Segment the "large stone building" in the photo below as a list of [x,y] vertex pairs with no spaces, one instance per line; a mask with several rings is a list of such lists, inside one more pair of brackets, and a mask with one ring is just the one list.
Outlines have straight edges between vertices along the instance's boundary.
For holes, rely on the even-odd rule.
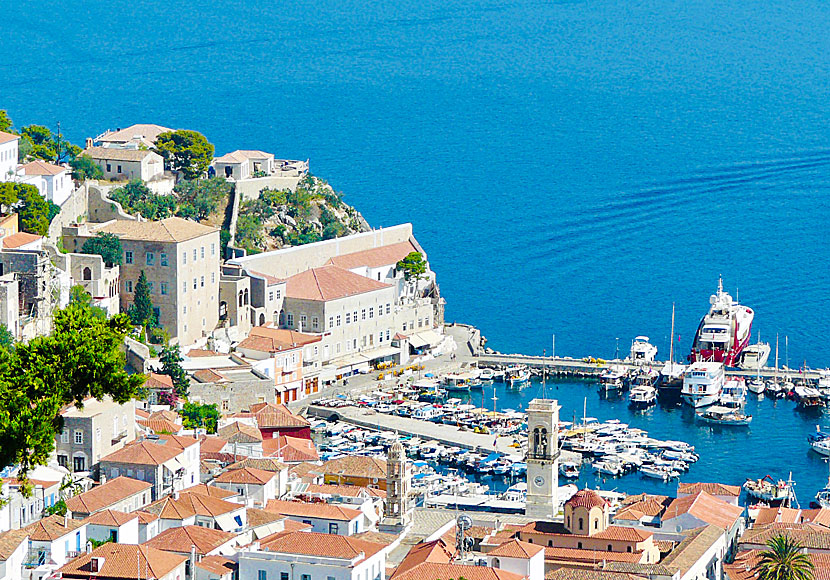
[[74,473],[92,471],[96,469],[101,458],[120,449],[135,439],[135,410],[133,400],[123,404],[115,403],[111,398],[107,397],[100,401],[93,398],[87,400],[81,410],[73,404],[62,411],[63,429],[56,437],[56,450],[58,463]]
[[126,311],[133,302],[136,283],[142,270],[148,279],[151,297],[162,327],[180,344],[191,344],[206,336],[216,328],[218,317],[220,243],[219,230],[177,217],[173,217],[155,222],[115,220],[100,224],[85,224],[63,228],[64,246],[71,251],[79,251],[85,241],[100,232],[112,233],[120,238],[124,252],[121,273],[121,310]]

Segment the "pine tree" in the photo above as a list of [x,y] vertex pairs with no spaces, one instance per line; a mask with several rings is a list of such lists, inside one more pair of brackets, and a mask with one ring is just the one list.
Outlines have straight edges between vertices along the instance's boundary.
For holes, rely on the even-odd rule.
[[135,291],[134,302],[129,309],[128,313],[133,324],[143,326],[155,326],[156,322],[152,301],[150,296],[149,285],[143,269],[135,286]]
[[180,349],[178,345],[168,346],[164,347],[160,356],[160,361],[162,364],[162,369],[161,373],[171,377],[177,397],[184,398],[188,397],[189,387],[189,380],[187,374],[181,366],[183,359],[180,353]]

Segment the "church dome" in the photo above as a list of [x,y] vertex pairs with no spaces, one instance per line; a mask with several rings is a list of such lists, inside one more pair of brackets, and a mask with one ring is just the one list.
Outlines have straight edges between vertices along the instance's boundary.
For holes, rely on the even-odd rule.
[[607,505],[607,501],[594,491],[587,489],[580,490],[567,501],[565,505],[569,506],[573,508],[582,507],[589,509],[596,507],[601,507]]

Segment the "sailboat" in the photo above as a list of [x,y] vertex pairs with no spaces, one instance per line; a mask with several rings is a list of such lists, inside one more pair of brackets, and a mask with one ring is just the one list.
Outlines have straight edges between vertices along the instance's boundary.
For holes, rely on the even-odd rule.
[[[769,354],[769,345],[766,343],[766,355],[763,359],[763,364],[761,361],[761,357],[755,357],[756,367],[756,374],[755,378],[749,380],[746,384],[747,389],[751,392],[759,395],[763,394],[766,386],[764,381],[760,378],[760,367],[765,364]],[[758,343],[759,347],[762,343],[760,341],[760,332],[759,335],[759,339]],[[747,360],[745,355],[743,359],[743,362]],[[745,354],[746,355],[747,350],[745,350]]]
[[783,386],[779,381],[778,376],[779,348],[779,338],[776,334],[775,364],[773,379],[767,383],[766,388],[767,393],[774,398],[780,398],[786,395],[786,391]]
[[674,340],[675,310],[675,306],[673,302],[672,309],[672,314],[670,340],[670,354],[669,361],[664,365],[659,374],[658,385],[658,393],[660,396],[671,394],[678,396],[683,384],[683,375],[687,369],[686,365],[679,364],[674,361],[674,350],[673,346]]

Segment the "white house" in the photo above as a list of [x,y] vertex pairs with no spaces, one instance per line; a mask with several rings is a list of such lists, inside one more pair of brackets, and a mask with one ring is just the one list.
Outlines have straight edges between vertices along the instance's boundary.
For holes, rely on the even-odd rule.
[[184,493],[174,492],[173,495],[165,497],[147,507],[145,511],[156,515],[160,518],[159,527],[160,533],[170,528],[197,525],[230,532],[240,532],[247,524],[246,506],[199,493]]
[[105,178],[114,180],[137,179],[148,182],[161,177],[164,173],[163,158],[155,152],[145,149],[135,149],[106,147],[90,147],[82,153],[88,156],[101,168]]
[[87,524],[87,537],[100,542],[104,542],[110,540],[116,543],[127,544],[140,544],[139,525],[139,516],[135,513],[128,513],[112,510],[103,510],[93,514],[85,520]]
[[285,516],[289,519],[311,525],[313,532],[347,536],[364,532],[364,523],[363,512],[357,510],[334,505],[319,503],[306,503],[278,500],[272,500],[267,503],[267,511]]
[[126,577],[142,580],[185,580],[185,572],[187,557],[177,554],[156,549],[148,546],[107,543],[89,552],[84,554],[62,567],[58,572],[64,578],[96,580],[122,580]]
[[231,555],[235,553],[238,539],[236,534],[215,529],[207,528],[202,526],[191,525],[166,530],[147,542],[147,546],[188,556],[195,549],[196,556],[221,555]]
[[533,544],[514,539],[500,545],[487,554],[488,563],[491,567],[518,574],[530,580],[545,580],[545,567],[544,546]]
[[261,507],[265,506],[269,501],[277,498],[279,477],[278,473],[249,467],[229,470],[221,474],[214,480],[213,485],[229,491],[235,492],[245,500],[252,501],[254,506]]
[[88,525],[84,522],[56,515],[52,515],[24,528],[29,537],[28,552],[24,562],[24,568],[30,572],[33,578],[42,578],[51,574],[54,570],[79,554],[85,547],[87,539],[86,530]]
[[386,545],[355,538],[307,532],[295,532],[287,534],[277,534],[254,544],[247,550],[239,553],[239,578],[266,580],[278,580],[292,577],[296,580],[385,580]]
[[28,552],[28,534],[22,530],[11,530],[0,534],[0,580],[15,580],[20,578],[21,569]]
[[18,164],[18,156],[19,136],[0,131],[0,181],[12,181],[16,173],[16,169]]
[[35,160],[19,167],[17,170],[27,177],[39,177],[38,189],[43,197],[59,206],[61,206],[72,193],[74,189],[73,181],[70,174],[65,167],[53,164],[40,160]]
[[151,502],[151,483],[121,476],[103,483],[83,493],[65,500],[69,515],[75,519],[83,519],[94,513],[107,509],[128,513],[142,508]]

